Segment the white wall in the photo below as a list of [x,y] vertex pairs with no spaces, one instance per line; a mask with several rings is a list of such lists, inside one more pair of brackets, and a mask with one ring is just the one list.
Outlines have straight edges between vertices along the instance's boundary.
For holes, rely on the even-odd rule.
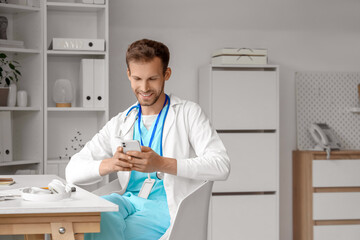
[[198,85],[197,81],[198,67],[209,63],[212,50],[225,47],[255,47],[268,48],[270,64],[280,65],[280,182],[280,235],[282,240],[292,239],[292,165],[291,153],[296,147],[296,125],[294,72],[299,71],[360,71],[360,2],[356,0],[241,0],[198,0],[192,1],[150,0],[122,1],[111,0],[110,8],[110,115],[113,116],[135,101],[126,76],[125,53],[127,47],[132,41],[144,38],[149,38],[161,41],[169,46],[171,53],[170,65],[173,71],[172,77],[167,84],[166,91],[194,101],[198,100]]

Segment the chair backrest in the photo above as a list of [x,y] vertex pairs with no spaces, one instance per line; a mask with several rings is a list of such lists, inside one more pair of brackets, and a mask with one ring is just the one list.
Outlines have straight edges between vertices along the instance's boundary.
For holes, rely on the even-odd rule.
[[201,186],[196,189],[180,202],[176,215],[173,226],[170,233],[169,240],[182,240],[186,239],[191,240],[207,240],[209,206],[213,183],[212,181],[205,181]]

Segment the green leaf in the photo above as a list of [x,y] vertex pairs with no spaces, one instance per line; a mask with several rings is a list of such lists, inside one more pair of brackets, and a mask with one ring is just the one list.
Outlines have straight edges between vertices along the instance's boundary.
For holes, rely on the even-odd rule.
[[16,73],[21,76],[21,75],[20,71],[16,70],[15,71]]
[[14,70],[15,68],[15,66],[11,63],[9,63],[9,67]]
[[3,59],[7,57],[6,54],[2,53],[0,53],[0,58],[1,58]]
[[5,81],[8,86],[10,85],[10,82],[9,78],[6,78]]
[[20,64],[19,62],[15,61],[13,61],[13,63]]
[[13,81],[14,80],[12,76],[9,76],[9,78]]

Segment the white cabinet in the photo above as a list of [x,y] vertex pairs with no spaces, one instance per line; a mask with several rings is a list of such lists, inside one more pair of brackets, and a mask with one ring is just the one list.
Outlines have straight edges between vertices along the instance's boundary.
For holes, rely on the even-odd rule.
[[231,172],[227,181],[214,182],[210,219],[209,239],[213,240],[230,239],[279,239],[279,88],[278,67],[269,65],[225,66],[213,66],[209,65],[200,69],[199,96],[199,103],[213,124],[224,144],[231,160]]

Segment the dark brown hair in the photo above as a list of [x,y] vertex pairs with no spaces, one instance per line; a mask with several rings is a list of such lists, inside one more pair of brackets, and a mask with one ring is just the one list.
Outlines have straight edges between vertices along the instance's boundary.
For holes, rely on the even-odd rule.
[[168,67],[170,56],[169,50],[167,46],[160,42],[159,42],[152,40],[147,39],[143,39],[134,42],[130,45],[129,46],[126,53],[126,63],[129,70],[129,62],[132,61],[140,61],[149,62],[155,58],[155,57],[159,57],[161,59],[163,67],[163,73],[165,74],[166,70]]

